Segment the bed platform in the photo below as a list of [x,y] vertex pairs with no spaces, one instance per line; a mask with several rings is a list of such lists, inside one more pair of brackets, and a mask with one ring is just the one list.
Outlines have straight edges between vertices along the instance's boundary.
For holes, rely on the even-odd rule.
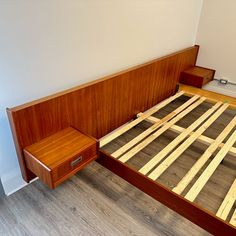
[[[39,175],[38,161],[33,157],[29,166],[29,155],[24,155],[32,147],[51,146],[63,157],[63,153],[52,143],[48,145],[47,140],[58,141],[58,135],[69,129],[75,130],[91,138],[98,148],[98,140],[100,146],[93,158],[99,163],[149,195],[211,233],[215,235],[236,235],[236,127],[236,99],[194,88],[183,86],[177,92],[177,85],[181,72],[196,65],[199,46],[194,46],[99,80],[83,85],[16,107],[7,109],[10,123],[23,178],[27,183]],[[67,151],[71,156],[67,158],[68,172],[66,176],[70,176],[81,168],[76,165],[84,158],[76,155],[81,150],[71,153],[70,145],[66,145]],[[42,164],[47,169],[48,178],[52,177],[52,169]],[[52,189],[58,184],[51,184]],[[65,174],[62,167],[61,175]],[[73,143],[74,135],[70,141]],[[60,158],[59,162],[64,163]]]
[[[138,174],[144,175],[147,182],[150,178],[148,185],[154,188],[159,184],[164,185],[169,190],[179,195],[189,202],[196,202],[199,206],[215,215],[221,219],[235,226],[236,178],[236,163],[235,159],[236,155],[236,114],[235,107],[226,102],[216,101],[210,100],[205,97],[180,91],[175,95],[165,100],[144,113],[139,113],[138,118],[128,123],[100,140],[100,147],[106,157],[112,160],[117,159],[120,163],[124,163],[130,175]],[[209,224],[209,219],[205,222]],[[151,190],[146,189],[147,193]],[[131,178],[131,175],[125,178]],[[161,196],[155,196],[157,199]],[[193,215],[194,211],[189,213]]]

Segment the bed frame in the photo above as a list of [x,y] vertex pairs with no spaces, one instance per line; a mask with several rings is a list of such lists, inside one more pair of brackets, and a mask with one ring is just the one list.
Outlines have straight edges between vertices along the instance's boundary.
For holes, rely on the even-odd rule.
[[[227,108],[230,104],[218,102],[199,120],[189,129],[184,129],[174,124],[182,117],[207,99],[198,95],[188,94],[192,96],[187,103],[178,108],[163,119],[158,120],[150,115],[184,93],[182,92],[176,93],[176,87],[181,72],[195,65],[197,57],[199,46],[194,46],[183,50],[99,80],[50,96],[16,107],[7,110],[23,178],[26,182],[30,182],[35,176],[26,166],[23,152],[24,148],[67,127],[71,126],[97,139],[101,139],[100,145],[103,146],[142,120],[147,120],[153,123],[152,129],[145,130],[145,135],[139,136],[113,154],[109,154],[100,148],[100,156],[96,161],[104,166],[160,202],[182,215],[211,233],[215,235],[236,235],[235,218],[229,223],[223,220],[228,213],[219,211],[217,216],[201,208],[193,202],[196,195],[195,189],[183,198],[180,194],[181,187],[177,188],[172,191],[155,181],[161,172],[165,171],[165,165],[161,164],[147,176],[151,167],[147,166],[136,172],[125,163],[144,144],[141,140],[151,142],[152,133],[159,135],[166,129],[174,130],[179,133],[178,139],[174,142],[178,143],[186,138],[185,147],[197,139],[209,145],[212,150],[220,148],[218,162],[222,160],[226,153],[235,154],[235,148],[231,146],[235,140],[235,132],[224,145],[222,142],[225,134],[214,140],[202,135],[204,130]],[[166,155],[174,148],[173,156],[177,159],[182,151],[174,146],[170,148],[170,146],[157,156],[157,160]],[[233,208],[235,193],[235,183],[224,200],[222,207],[230,199],[231,204],[226,206]],[[139,113],[149,109],[160,102],[162,102],[144,114]],[[106,135],[121,126],[123,127],[110,135]],[[230,123],[227,132],[233,128],[234,123]],[[167,165],[171,165],[172,159],[168,159]],[[202,179],[196,182],[204,186]],[[201,123],[205,122],[203,126],[195,130]],[[209,166],[210,170],[214,169],[217,165]],[[137,117],[134,121],[128,122]],[[133,145],[136,145],[134,150]]]
[[[112,171],[148,194],[171,208],[184,215],[189,219],[195,222],[198,217],[198,224],[209,229],[211,223],[218,232],[219,235],[230,235],[224,231],[224,227],[220,226],[218,221],[214,221],[215,217],[210,219],[209,215],[205,219],[203,213],[209,213],[193,203],[205,185],[228,153],[236,158],[236,148],[232,146],[236,141],[236,116],[229,122],[216,139],[210,138],[202,134],[230,107],[236,108],[227,102],[215,101],[206,97],[194,94],[188,92],[180,91],[152,108],[144,113],[139,113],[135,119],[100,140],[100,146],[103,158],[98,161],[106,166],[113,166]],[[195,141],[198,141],[208,146],[208,147],[187,173],[175,187],[171,189],[171,196],[169,195],[170,190],[155,182]],[[158,153],[157,153],[138,170],[129,167],[126,163],[132,158],[140,158],[136,155],[160,136],[168,130],[172,130],[179,135],[173,140]],[[231,215],[230,224],[236,226],[235,218],[236,212],[234,205],[236,201],[236,178],[230,188],[216,214],[216,216],[225,221]],[[120,147],[110,154],[103,150],[105,146],[143,121],[149,121],[152,125],[123,145],[119,145]],[[205,101],[209,101],[213,103],[212,107],[206,111],[186,129],[175,124],[191,112],[192,112]],[[187,101],[170,113],[165,116],[160,120],[152,115],[182,95],[192,96]],[[204,171],[200,175],[193,184],[192,182],[203,167]],[[183,197],[181,195],[191,182],[191,187]],[[195,206],[194,210],[189,206],[190,201]],[[212,158],[216,150],[218,153]],[[178,193],[178,200],[175,198]],[[208,166],[203,166],[209,162]],[[181,205],[181,209],[177,208]],[[196,211],[200,208],[200,212]],[[231,217],[232,210],[234,212]]]

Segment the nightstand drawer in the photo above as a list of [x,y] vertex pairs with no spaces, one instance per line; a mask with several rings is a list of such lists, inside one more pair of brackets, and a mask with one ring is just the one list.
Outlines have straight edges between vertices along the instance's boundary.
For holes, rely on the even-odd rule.
[[209,72],[208,74],[203,77],[202,85],[203,83],[203,85],[213,80],[213,76],[214,72]]
[[52,177],[54,182],[56,182],[65,176],[76,170],[76,172],[80,169],[91,160],[93,160],[97,155],[97,144],[93,144],[93,145],[84,151],[80,153],[79,152],[76,156],[65,162],[56,168],[52,171]]
[[86,135],[71,127],[69,127],[41,140],[40,141],[29,146],[24,149],[24,154],[27,168],[33,172],[36,175],[45,183],[51,188],[55,188],[59,184],[71,176],[91,162],[97,158],[99,149],[99,144],[97,140],[91,137]]

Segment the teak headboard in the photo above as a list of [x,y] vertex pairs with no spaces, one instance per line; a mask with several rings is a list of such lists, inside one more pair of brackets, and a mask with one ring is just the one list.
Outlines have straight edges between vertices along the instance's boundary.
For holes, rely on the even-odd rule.
[[162,100],[172,95],[175,91],[180,72],[196,64],[196,62],[199,46],[194,46],[172,54],[149,62],[141,65],[96,81],[70,89],[54,95],[47,97],[16,107],[7,110],[18,156],[23,178],[28,182],[36,176],[26,167],[23,152],[24,148],[66,127],[71,126],[98,139],[125,123],[134,117],[138,112],[146,110]]

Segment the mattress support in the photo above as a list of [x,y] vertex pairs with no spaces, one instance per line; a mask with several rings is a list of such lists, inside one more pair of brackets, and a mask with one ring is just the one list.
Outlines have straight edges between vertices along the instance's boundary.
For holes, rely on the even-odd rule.
[[[180,134],[160,152],[149,161],[143,168],[139,170],[141,173],[146,174],[162,160],[163,160],[166,155],[167,155],[183,141],[189,134],[190,133],[194,130],[213,113],[214,113],[216,109],[220,107],[223,104],[220,102],[216,103],[211,109],[208,110],[199,118]],[[196,136],[196,133],[193,134],[195,135],[190,135],[190,136],[188,139],[188,140],[192,137]],[[182,149],[181,147],[180,149],[182,153],[184,151],[183,147]],[[192,144],[190,143],[190,141],[188,145]],[[181,154],[180,152],[177,154]],[[178,150],[177,148],[176,152]],[[186,148],[188,147],[187,145]]]
[[[196,140],[208,146],[212,144],[215,140],[211,138],[204,135],[200,135]],[[178,134],[179,134],[185,131],[187,129],[182,127],[181,127],[177,125],[172,125],[174,126],[170,127],[170,130]],[[148,118],[144,120],[151,123],[154,123],[161,120],[153,116],[151,116],[149,117]],[[235,147],[231,147],[228,153],[229,154],[235,156],[236,156],[236,149]],[[224,144],[223,142],[220,144],[219,144],[218,148],[222,148]],[[142,114],[141,112],[137,114],[137,117],[141,116],[143,113]],[[189,134],[190,135],[194,134],[194,131]]]
[[[233,146],[236,141],[236,130],[234,130],[236,123],[236,115],[215,140],[202,134],[232,105],[226,102],[225,103],[218,101],[209,109],[187,128],[184,128],[176,125],[177,122],[209,98],[198,96],[193,94],[192,98],[163,118],[159,119],[152,116],[153,113],[139,113],[137,116],[140,122],[145,120],[153,124],[153,125],[128,143],[111,154],[109,157],[119,159],[118,162],[123,164],[133,157],[137,153],[166,131],[171,130],[179,134],[176,138],[157,154],[137,172],[145,176],[149,173],[148,178],[155,181],[159,176],[171,166],[174,161],[178,159],[183,152],[195,141],[199,141],[208,145],[209,146],[203,154],[176,186],[171,191],[179,196],[209,159],[218,148],[218,153],[205,168],[203,172],[195,182],[185,196],[188,201],[193,202],[204,187],[210,178],[221,163],[226,155],[229,154],[236,156],[236,148]],[[225,221],[231,216],[229,223],[234,226],[236,226],[236,209],[233,209],[236,198],[236,180],[235,180],[215,216],[220,218]],[[111,137],[107,136],[106,140],[113,139],[119,136],[121,132],[118,129],[118,135],[113,133]],[[128,130],[136,125],[130,125]],[[225,142],[223,142],[231,133],[231,135]]]
[[[155,181],[173,162],[179,158],[181,154],[197,140],[197,138],[205,132],[207,128],[209,128],[211,124],[213,124],[216,119],[227,109],[228,105],[229,104],[225,104],[219,108],[211,117],[196,130],[196,132],[187,139],[173,152],[148,176]],[[218,102],[216,105],[219,104]],[[179,137],[178,135],[177,140]]]
[[[191,111],[203,102],[205,99],[204,97],[200,99],[198,95],[193,97],[169,114],[146,130],[129,142],[113,153],[112,154],[113,157],[118,158],[128,150],[131,149],[131,150],[120,158],[121,161],[124,162],[128,161],[134,154],[138,151],[136,147],[142,148],[151,142],[156,138],[163,133],[172,125],[181,119]],[[138,143],[143,140],[144,138],[145,140],[135,147],[136,148],[130,149]],[[159,126],[160,127],[162,128],[158,130]],[[157,131],[154,133],[152,132]]]
[[[173,190],[176,193],[181,194],[187,186],[193,179],[200,170],[207,162],[217,149],[220,143],[229,135],[233,128],[236,124],[236,116],[235,118],[231,120],[231,121],[221,133],[207,149],[204,153],[193,166],[188,172],[181,180],[178,184]],[[225,146],[226,145],[222,146],[225,147]]]

